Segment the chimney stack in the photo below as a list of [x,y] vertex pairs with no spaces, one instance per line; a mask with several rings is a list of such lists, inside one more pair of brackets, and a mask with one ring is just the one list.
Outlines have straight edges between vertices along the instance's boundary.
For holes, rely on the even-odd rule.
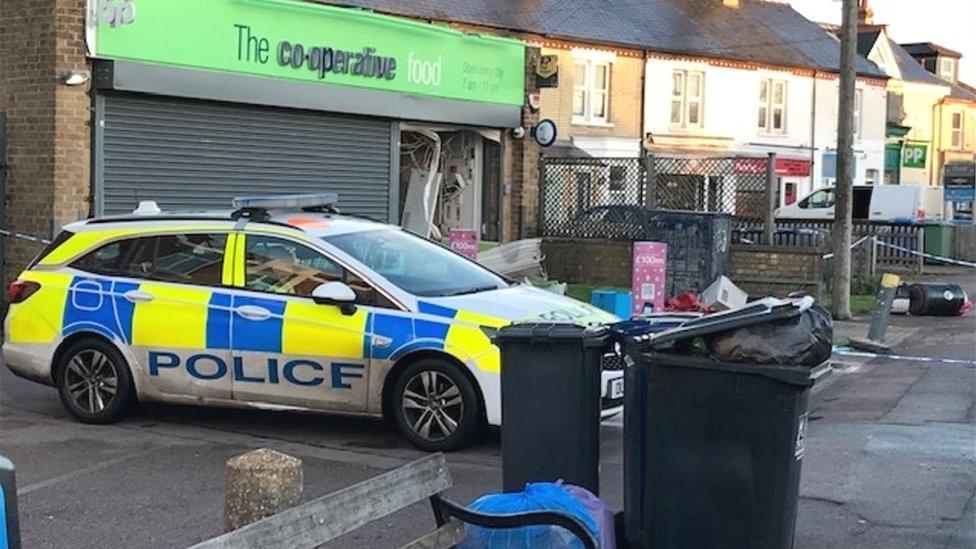
[[858,22],[859,26],[868,25],[873,25],[873,9],[869,5],[869,0],[860,0],[860,5],[858,13]]
[[730,8],[737,9],[739,8],[739,0],[722,0],[723,5]]

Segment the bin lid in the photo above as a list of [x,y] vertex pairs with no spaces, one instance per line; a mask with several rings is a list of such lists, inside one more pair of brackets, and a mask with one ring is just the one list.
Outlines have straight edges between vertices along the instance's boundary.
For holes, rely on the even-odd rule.
[[656,353],[652,352],[643,355],[646,360],[659,366],[689,368],[739,374],[754,375],[765,377],[786,384],[801,387],[810,387],[816,384],[809,367],[801,366],[771,365],[755,365],[702,360],[698,358],[666,353]]
[[662,332],[635,336],[632,340],[648,350],[660,349],[675,342],[749,326],[773,322],[797,317],[815,303],[812,297],[807,296],[800,298],[780,299],[770,297],[758,300],[739,308],[709,315],[686,322],[679,327]]
[[500,344],[515,342],[545,343],[571,340],[582,341],[585,346],[605,346],[608,340],[610,331],[605,325],[586,325],[564,322],[519,322],[502,327],[493,337],[494,342]]

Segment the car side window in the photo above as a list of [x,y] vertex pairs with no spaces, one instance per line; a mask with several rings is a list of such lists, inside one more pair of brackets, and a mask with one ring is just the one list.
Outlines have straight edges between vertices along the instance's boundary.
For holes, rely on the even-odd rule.
[[96,274],[146,279],[209,286],[221,286],[224,254],[227,234],[179,234],[173,235],[140,237],[112,242],[93,251],[73,263],[72,267]]
[[85,255],[70,265],[74,268],[95,274],[110,276],[120,276],[142,278],[147,278],[151,275],[155,251],[156,237],[141,237],[121,240],[107,244]]
[[332,281],[344,282],[357,294],[357,304],[393,308],[393,304],[384,298],[367,282],[312,248],[284,239],[259,235],[248,235],[246,239],[245,252],[245,288],[257,291],[309,297],[318,285]]
[[600,208],[589,211],[585,214],[584,221],[593,223],[605,221],[608,213],[608,209],[604,208]]
[[834,206],[834,190],[824,190],[818,191],[802,201],[799,205],[800,208],[817,208],[829,208]]
[[152,278],[165,281],[210,286],[221,285],[224,258],[227,236],[223,234],[177,234],[157,237],[155,259]]

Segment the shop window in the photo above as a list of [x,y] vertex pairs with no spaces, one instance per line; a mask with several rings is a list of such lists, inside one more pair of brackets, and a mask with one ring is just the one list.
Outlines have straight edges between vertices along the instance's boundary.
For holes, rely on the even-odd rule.
[[791,205],[796,201],[797,197],[797,182],[785,182],[783,188],[784,188],[783,201],[783,205]]
[[611,63],[591,60],[577,60],[574,65],[573,110],[573,124],[606,124],[609,120],[609,102]]
[[703,110],[703,101],[704,73],[699,71],[675,70],[673,74],[671,105],[671,124],[676,127],[689,128],[702,128]]
[[763,133],[778,134],[785,133],[787,98],[787,81],[766,78],[760,80],[758,122],[758,127]]
[[956,113],[952,113],[951,124],[951,146],[956,149],[960,149],[963,147],[964,137],[964,129],[963,114],[958,112]]

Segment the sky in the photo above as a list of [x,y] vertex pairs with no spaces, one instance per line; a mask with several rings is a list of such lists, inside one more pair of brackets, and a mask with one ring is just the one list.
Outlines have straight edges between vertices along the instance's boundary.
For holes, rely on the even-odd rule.
[[[959,65],[959,79],[971,85],[976,85],[976,0],[869,0],[874,16],[874,24],[887,24],[890,37],[898,43],[921,42],[933,42],[957,51],[963,55]],[[790,0],[789,4],[807,18],[817,22],[841,24],[841,0]]]

